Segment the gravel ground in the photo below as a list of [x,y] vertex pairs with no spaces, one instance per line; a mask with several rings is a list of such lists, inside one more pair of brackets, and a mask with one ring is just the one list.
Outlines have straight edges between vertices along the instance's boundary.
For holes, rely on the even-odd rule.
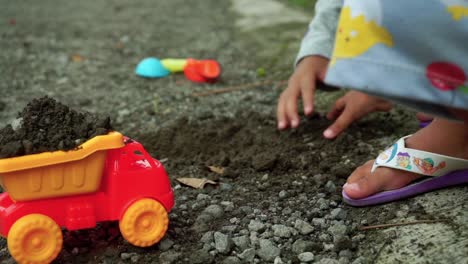
[[[2,127],[14,120],[18,112],[32,99],[48,95],[75,109],[111,116],[114,128],[141,142],[152,155],[163,162],[171,178],[176,197],[176,205],[170,215],[171,222],[166,237],[157,245],[144,249],[131,246],[121,237],[116,223],[101,223],[94,229],[65,233],[64,248],[55,263],[372,263],[468,263],[468,187],[452,188],[381,206],[366,208],[349,207],[341,202],[341,186],[354,167],[373,157],[396,139],[417,129],[414,113],[406,109],[398,108],[387,114],[375,114],[353,125],[344,135],[333,141],[322,140],[321,131],[330,123],[321,116],[331,101],[342,93],[319,93],[317,102],[320,113],[304,121],[299,129],[280,133],[275,128],[275,104],[282,87],[281,83],[291,72],[291,64],[307,22],[303,18],[309,14],[297,9],[290,9],[281,4],[262,11],[262,21],[271,19],[271,26],[262,22],[255,26],[241,21],[255,21],[255,12],[269,1],[217,1],[213,0],[193,1],[123,1],[14,1],[0,0],[0,71],[2,78],[0,85],[0,123]],[[146,56],[186,58],[216,58],[224,68],[221,80],[213,85],[191,83],[179,74],[156,80],[143,79],[132,74],[136,63]],[[201,190],[184,186],[175,181],[177,177],[208,178],[220,182],[217,186],[208,185]],[[361,231],[361,226],[443,218],[440,222]],[[247,88],[240,91],[201,97],[192,94],[239,85]],[[2,263],[14,263],[6,248],[6,239],[0,241],[0,259]],[[207,166],[225,167],[225,172],[221,175],[208,170]],[[278,21],[278,13],[291,18]],[[252,88],[249,84],[264,82]]]

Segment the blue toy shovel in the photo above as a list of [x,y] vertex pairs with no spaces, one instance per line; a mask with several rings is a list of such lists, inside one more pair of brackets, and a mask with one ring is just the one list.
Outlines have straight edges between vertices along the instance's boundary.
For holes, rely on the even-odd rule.
[[159,59],[153,57],[149,57],[144,59],[136,66],[135,73],[140,76],[142,77],[151,78],[159,78],[168,76],[171,72],[164,67]]

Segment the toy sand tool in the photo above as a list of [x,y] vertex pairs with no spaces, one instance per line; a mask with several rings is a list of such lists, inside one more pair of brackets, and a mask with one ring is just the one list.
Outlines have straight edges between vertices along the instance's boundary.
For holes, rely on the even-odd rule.
[[216,82],[221,74],[221,66],[216,60],[198,60],[190,58],[188,59],[173,59],[169,58],[160,60],[156,58],[152,57],[142,60],[137,66],[135,72],[137,75],[148,78],[160,78],[168,76],[171,73],[183,72],[187,79],[199,83],[212,83]]

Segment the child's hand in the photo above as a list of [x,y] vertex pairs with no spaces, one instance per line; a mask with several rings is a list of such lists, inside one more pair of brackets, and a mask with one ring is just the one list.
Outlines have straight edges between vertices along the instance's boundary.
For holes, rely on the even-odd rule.
[[297,106],[298,102],[298,98],[301,94],[302,97],[305,115],[310,115],[313,113],[314,103],[314,95],[316,87],[316,79],[323,80],[326,72],[329,61],[328,59],[323,57],[314,55],[306,57],[298,64],[295,71],[289,79],[288,86],[282,93],[279,99],[277,110],[278,129],[284,129],[288,127],[296,128],[299,124],[299,118]]
[[381,111],[386,112],[391,110],[392,104],[382,99],[376,98],[360,92],[354,91],[350,91],[336,101],[334,105],[328,113],[326,117],[330,120],[336,120],[333,124],[325,130],[323,134],[325,138],[331,139],[336,137],[352,123],[357,120],[372,112]]

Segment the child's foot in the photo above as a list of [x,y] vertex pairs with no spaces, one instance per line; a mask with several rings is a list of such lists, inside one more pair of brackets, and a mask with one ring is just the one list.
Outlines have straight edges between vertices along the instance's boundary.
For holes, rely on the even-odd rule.
[[[434,119],[433,122],[410,137],[405,142],[406,147],[464,159],[468,159],[468,124],[438,119]],[[372,160],[359,167],[352,173],[343,187],[346,194],[353,199],[360,199],[382,191],[394,190],[405,186],[423,175],[382,167],[377,168],[372,174],[371,169],[374,161]]]
[[434,118],[434,117],[428,114],[422,113],[423,112],[419,112],[416,114],[416,118],[421,122],[431,122]]

